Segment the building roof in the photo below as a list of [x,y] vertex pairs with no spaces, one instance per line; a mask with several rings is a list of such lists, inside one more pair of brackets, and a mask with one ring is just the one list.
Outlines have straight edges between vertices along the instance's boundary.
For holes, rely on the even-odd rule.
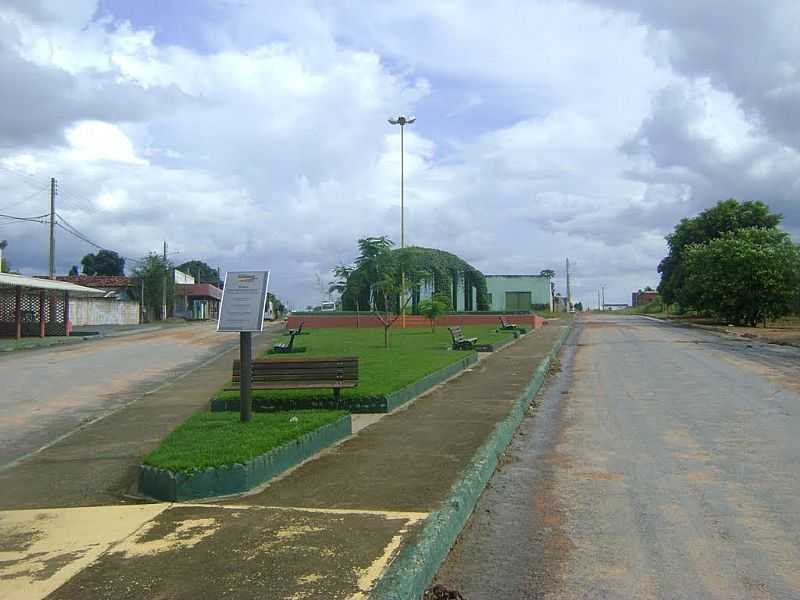
[[177,284],[177,288],[180,290],[182,295],[191,296],[208,297],[220,300],[222,297],[222,290],[210,283],[197,283],[195,284]]
[[58,276],[57,280],[96,288],[121,288],[134,287],[137,282],[132,278],[124,276],[96,276],[81,275],[77,276]]
[[0,288],[20,287],[32,290],[47,290],[67,292],[73,295],[104,295],[106,292],[102,290],[79,285],[69,282],[5,273],[0,273]]

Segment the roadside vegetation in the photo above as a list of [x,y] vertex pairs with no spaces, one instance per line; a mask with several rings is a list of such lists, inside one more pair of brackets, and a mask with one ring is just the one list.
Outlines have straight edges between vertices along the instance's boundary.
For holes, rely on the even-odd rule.
[[[755,325],[800,312],[800,251],[788,234],[778,228],[783,216],[771,212],[766,204],[759,202],[740,202],[730,198],[692,218],[683,218],[667,238],[669,253],[660,263],[658,269],[661,274],[659,303],[673,314],[715,318],[734,325]],[[652,307],[647,306],[641,311],[650,315]]]
[[347,413],[343,411],[321,410],[303,410],[290,412],[255,413],[250,423],[242,423],[236,412],[196,412],[164,439],[157,449],[147,455],[142,462],[146,465],[178,472],[190,472],[210,467],[217,467],[225,465],[240,464],[296,439],[307,433],[337,420]]

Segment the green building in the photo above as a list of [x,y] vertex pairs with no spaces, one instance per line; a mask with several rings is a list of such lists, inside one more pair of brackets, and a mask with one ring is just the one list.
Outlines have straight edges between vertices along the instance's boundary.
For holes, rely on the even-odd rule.
[[541,310],[553,310],[553,300],[551,278],[544,275],[485,275],[490,310],[498,312]]

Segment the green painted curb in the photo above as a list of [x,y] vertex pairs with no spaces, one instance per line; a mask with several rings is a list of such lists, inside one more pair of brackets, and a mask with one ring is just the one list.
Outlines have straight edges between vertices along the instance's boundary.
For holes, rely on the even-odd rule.
[[273,449],[244,463],[204,469],[193,473],[176,472],[140,464],[138,483],[140,492],[153,498],[169,501],[187,500],[234,494],[249,490],[296,465],[351,434],[352,430],[351,415],[345,415],[336,421],[323,426],[283,445]]
[[551,350],[538,366],[532,378],[521,395],[517,399],[506,418],[497,424],[488,439],[476,453],[460,478],[453,486],[441,507],[427,517],[413,539],[406,544],[378,581],[369,597],[373,600],[419,600],[446,557],[459,534],[469,518],[482,492],[493,474],[500,456],[510,442],[524,416],[526,408],[542,384],[550,364],[559,351],[572,329],[571,323],[558,339]]
[[[336,410],[346,410],[352,413],[388,413],[477,362],[479,357],[475,352],[471,352],[462,358],[398,390],[382,396],[365,396],[343,397],[339,403],[331,396],[311,396],[303,398],[279,399],[253,399],[253,409],[257,411],[327,409]],[[210,399],[210,408],[211,412],[232,411],[239,411],[239,398],[233,399]]]

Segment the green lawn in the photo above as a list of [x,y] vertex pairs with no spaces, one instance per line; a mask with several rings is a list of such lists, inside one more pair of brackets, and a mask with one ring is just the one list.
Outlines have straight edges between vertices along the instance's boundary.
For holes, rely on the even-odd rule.
[[[375,396],[384,395],[406,386],[429,374],[463,358],[468,352],[451,350],[451,337],[447,328],[439,326],[433,334],[429,328],[409,328],[404,330],[394,326],[390,332],[390,348],[384,348],[383,328],[328,328],[312,329],[295,339],[295,346],[306,347],[306,352],[287,355],[265,355],[265,357],[357,356],[359,360],[359,385],[355,388],[342,390],[342,397]],[[480,344],[497,342],[511,338],[511,332],[497,332],[494,326],[462,326],[465,337],[477,337]],[[313,390],[253,390],[253,398],[296,398],[331,393]],[[216,397],[222,399],[238,398],[238,391],[218,392]]]
[[[341,411],[306,410],[290,412],[254,413],[250,423],[241,423],[239,413],[233,412],[221,412],[211,413],[203,411],[194,414],[164,439],[158,448],[144,458],[144,464],[174,471],[191,471],[244,462],[340,418],[347,413]],[[296,423],[289,420],[296,417]]]

